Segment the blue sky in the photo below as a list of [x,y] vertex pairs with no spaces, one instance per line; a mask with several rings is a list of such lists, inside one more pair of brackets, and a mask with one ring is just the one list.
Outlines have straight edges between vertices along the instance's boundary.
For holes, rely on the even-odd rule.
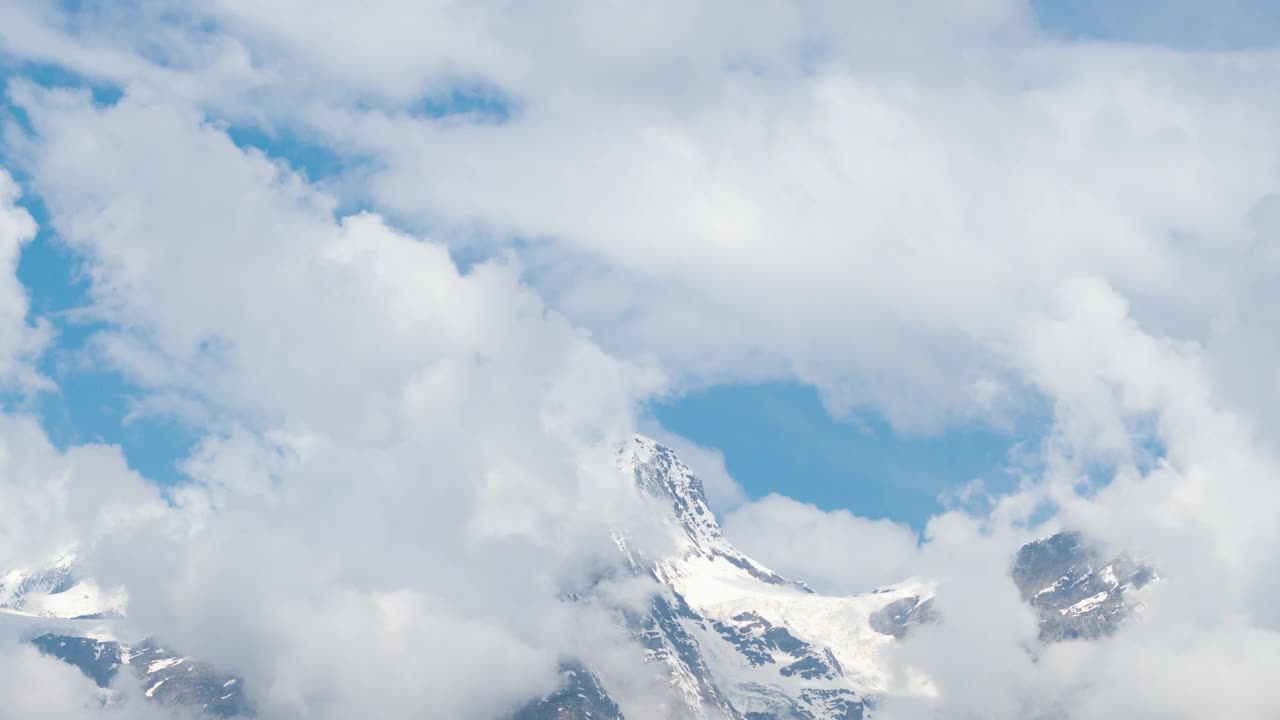
[[928,517],[943,507],[940,495],[976,480],[992,493],[1012,489],[1017,480],[1018,444],[1039,442],[1040,422],[1029,420],[1007,432],[984,426],[955,427],[934,435],[897,433],[880,417],[866,413],[836,420],[824,408],[814,388],[796,384],[776,383],[740,386],[721,386],[685,396],[652,408],[656,418],[666,428],[707,447],[718,448],[724,453],[727,469],[752,498],[776,491],[825,509],[847,508],[870,518],[886,517],[921,528]]
[[[1011,488],[1010,453],[1039,442],[1042,422],[1026,420],[1007,432],[984,426],[951,427],[936,435],[903,435],[872,413],[840,419],[829,416],[812,388],[787,383],[718,386],[652,406],[652,415],[669,430],[724,453],[728,469],[752,498],[778,491],[826,509],[848,508],[868,517],[885,517],[919,526],[942,506],[940,496],[977,478],[993,491]],[[32,315],[51,319],[59,340],[43,359],[41,370],[56,381],[60,391],[39,396],[36,407],[52,438],[61,445],[97,441],[121,445],[132,466],[150,478],[168,484],[182,481],[177,465],[198,438],[195,431],[170,420],[147,417],[129,419],[141,390],[88,361],[83,346],[97,326],[76,317],[75,310],[91,305],[74,257],[58,243],[39,198],[28,194],[23,202],[42,226],[38,238],[24,250],[18,274],[30,292]],[[1142,43],[1210,50],[1274,44],[1274,29],[1280,26],[1280,4],[1239,0],[1221,3],[1084,0],[1032,0],[1044,30],[1065,39]],[[316,181],[326,181],[350,169],[351,159],[287,130],[232,125],[227,132],[241,147],[252,147],[291,165]],[[503,123],[513,110],[505,97],[484,88],[462,87],[421,103],[421,112],[435,117],[464,113]],[[4,69],[6,80],[18,77],[47,86],[89,87],[98,103],[112,103],[119,95],[112,87],[88,86],[83,80],[51,66],[27,65]]]
[[1276,46],[1280,24],[1280,4],[1262,0],[1060,0],[1031,0],[1044,29],[1065,38],[1147,44],[1194,50],[1226,50]]

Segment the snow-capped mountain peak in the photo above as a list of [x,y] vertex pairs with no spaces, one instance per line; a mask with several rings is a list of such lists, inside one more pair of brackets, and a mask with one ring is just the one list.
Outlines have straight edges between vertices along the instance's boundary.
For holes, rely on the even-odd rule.
[[760,581],[774,585],[790,585],[805,592],[810,590],[802,583],[790,583],[781,576],[739,552],[724,536],[718,522],[707,501],[701,480],[668,448],[645,436],[638,435],[618,450],[617,465],[623,472],[631,474],[640,490],[656,498],[670,502],[670,517],[680,532],[676,534],[676,541],[684,559],[699,557],[726,562]]
[[670,666],[673,688],[688,703],[690,717],[846,719],[863,717],[869,711],[873,697],[888,687],[882,652],[904,634],[910,624],[929,620],[928,601],[934,591],[928,583],[912,581],[855,597],[819,596],[802,583],[788,580],[739,551],[723,533],[695,474],[668,448],[638,435],[618,451],[618,467],[633,478],[639,490],[665,503],[676,550],[650,563],[646,569],[666,590],[655,597],[650,615],[638,624],[639,635],[650,643],[652,659]]

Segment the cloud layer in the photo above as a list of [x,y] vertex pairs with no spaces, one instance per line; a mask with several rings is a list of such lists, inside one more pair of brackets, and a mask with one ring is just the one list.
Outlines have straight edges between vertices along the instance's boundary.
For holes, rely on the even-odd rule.
[[[0,4],[0,47],[9,66],[3,159],[26,188],[0,173],[0,378],[14,396],[53,389],[33,369],[53,340],[14,275],[18,254],[37,228],[19,204],[23,189],[48,207],[49,226],[88,275],[93,362],[128,379],[142,411],[185,423],[203,437],[183,466],[190,483],[162,490],[129,470],[115,448],[54,448],[16,401],[0,423],[0,562],[32,563],[77,542],[100,579],[132,588],[131,617],[220,665],[244,669],[268,718],[344,718],[376,705],[389,717],[493,717],[553,685],[559,659],[586,655],[625,678],[638,656],[605,618],[567,614],[556,597],[612,556],[611,529],[644,533],[644,512],[609,464],[608,444],[630,433],[646,400],[714,382],[784,379],[815,384],[832,413],[880,412],[903,431],[940,432],[957,423],[1007,424],[1032,407],[1052,407],[1053,427],[1018,492],[934,517],[922,538],[895,524],[817,510],[777,495],[746,503],[713,454],[704,454],[731,535],[768,565],[834,592],[858,592],[912,573],[939,579],[944,622],[903,645],[896,670],[904,687],[927,675],[931,693],[884,707],[885,717],[1105,718],[1275,715],[1280,703],[1265,670],[1280,660],[1274,599],[1280,346],[1275,343],[1279,53],[1267,50],[1214,53],[1060,41],[1042,33],[1029,6],[1010,0],[953,3],[649,4],[605,11],[597,4],[255,4]],[[1017,544],[1065,525],[1141,554],[1162,571],[1143,621],[1107,642],[1035,651],[1035,620],[1005,576]],[[275,138],[275,157],[235,141],[248,128]],[[340,161],[331,175],[304,172],[317,147]],[[35,661],[18,651],[0,658],[25,673]],[[49,66],[75,79],[51,83]]]

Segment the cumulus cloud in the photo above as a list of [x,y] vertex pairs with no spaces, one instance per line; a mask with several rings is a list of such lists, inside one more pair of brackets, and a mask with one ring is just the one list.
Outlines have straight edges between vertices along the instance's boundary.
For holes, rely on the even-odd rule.
[[[446,229],[445,243],[488,246],[495,235],[539,239],[524,248],[524,273],[560,309],[618,354],[660,356],[679,379],[794,377],[817,384],[834,411],[873,406],[906,427],[935,427],[957,418],[1001,419],[1024,389],[1006,351],[1026,313],[1048,308],[1055,288],[1077,273],[1100,273],[1132,299],[1143,320],[1203,337],[1220,318],[1218,298],[1243,274],[1254,275],[1252,242],[1239,223],[1274,190],[1273,166],[1255,148],[1274,141],[1276,106],[1266,91],[1274,56],[1182,55],[1159,50],[1062,45],[1041,37],[1023,4],[992,0],[939,11],[910,4],[837,4],[733,13],[740,31],[726,34],[713,20],[723,8],[654,6],[605,16],[577,3],[535,18],[478,4],[465,13],[386,4],[358,9],[326,4],[310,9],[308,22],[346,27],[358,62],[337,59],[293,12],[231,3],[209,12],[223,33],[197,33],[198,23],[163,25],[176,48],[189,39],[208,51],[144,72],[64,58],[75,69],[149,92],[173,93],[175,65],[188,85],[206,89],[196,104],[243,118],[232,99],[305,94],[269,118],[354,158],[377,158],[374,171],[360,163],[355,194],[420,226]],[[417,109],[443,83],[488,86],[513,113],[508,123],[439,119]],[[64,30],[58,37],[83,51],[129,55],[139,17],[104,13],[100,32]],[[367,31],[372,26],[449,28],[440,43]],[[239,77],[221,73],[228,47],[252,47],[260,54]],[[16,9],[14,20],[51,27]]]
[[8,391],[49,389],[49,381],[38,374],[31,363],[50,338],[48,326],[43,323],[32,325],[27,321],[28,303],[26,292],[15,275],[22,247],[35,238],[36,226],[30,214],[19,205],[20,189],[9,173],[0,167],[0,279],[0,369],[0,388]]
[[[74,479],[96,460],[98,486],[61,488],[60,465],[12,468],[4,486],[14,539],[3,558],[15,565],[35,565],[41,554],[18,549],[79,542],[86,546],[86,569],[101,581],[131,588],[130,621],[219,666],[241,669],[266,717],[342,718],[373,702],[389,717],[417,717],[427,709],[453,716],[494,717],[555,686],[559,661],[573,657],[609,668],[639,663],[641,654],[606,623],[593,633],[612,642],[589,642],[559,597],[616,552],[609,533],[640,511],[633,490],[612,466],[611,444],[630,433],[635,399],[662,386],[659,370],[611,358],[520,283],[513,261],[497,260],[460,272],[442,245],[398,233],[372,213],[334,219],[331,200],[259,154],[245,152],[183,105],[128,99],[111,108],[95,107],[85,95],[17,88],[14,93],[39,129],[23,148],[61,240],[86,259],[94,311],[108,327],[90,343],[96,358],[147,392],[196,404],[208,432],[183,467],[193,482],[161,494],[128,471],[115,448],[73,447],[57,460],[76,463]],[[27,450],[49,445],[37,427],[14,420],[3,436]],[[403,671],[402,693],[386,694],[389,663]],[[149,502],[160,505],[150,522],[127,522]]]
[[915,532],[908,527],[885,519],[872,520],[860,517],[847,510],[825,511],[775,493],[760,500],[740,506],[727,516],[723,523],[726,532],[742,550],[785,576],[803,579],[820,592],[832,594],[858,594],[905,579],[918,569],[918,540]]
[[[7,524],[0,557],[23,558],[79,537],[101,576],[135,588],[131,614],[223,666],[245,668],[266,711],[280,717],[344,717],[373,698],[388,665],[431,681],[385,698],[387,714],[494,715],[552,683],[561,657],[591,653],[618,678],[631,668],[626,642],[585,643],[583,622],[555,599],[611,552],[610,529],[644,523],[603,448],[634,429],[637,407],[656,394],[717,382],[783,378],[815,384],[833,413],[873,409],[904,430],[938,431],[958,422],[1005,423],[1034,401],[1054,408],[1040,473],[981,513],[949,512],[932,519],[920,541],[906,528],[771,497],[748,503],[713,451],[686,446],[738,543],[778,571],[847,593],[917,574],[939,579],[942,622],[913,635],[894,658],[904,698],[883,710],[901,717],[1179,717],[1215,707],[1234,717],[1268,717],[1278,703],[1260,668],[1274,666],[1277,353],[1271,334],[1276,295],[1277,52],[1187,53],[1155,48],[1061,42],[1042,35],[1027,4],[1008,0],[959,3],[651,4],[606,12],[594,3],[563,3],[551,14],[530,7],[223,3],[177,11],[166,3],[81,8],[21,3],[0,6],[2,48],[13,60],[51,63],[122,91],[118,103],[14,79],[7,92],[23,119],[6,130],[6,151],[49,209],[53,231],[86,265],[94,314],[106,328],[89,343],[95,358],[140,388],[139,412],[179,412],[204,434],[166,505],[107,448],[50,449],[30,420],[5,420],[15,465],[0,489]],[[1066,525],[1145,556],[1162,571],[1143,622],[1103,644],[1038,647],[1034,617],[1006,578],[1010,553],[1025,540]],[[229,125],[289,133],[350,161],[342,176],[319,187],[281,161],[234,144]],[[0,371],[12,376],[45,342],[12,277],[0,290]],[[0,175],[0,243],[9,274],[34,228],[8,175]],[[50,476],[79,478],[86,463],[102,466],[109,497],[58,491]],[[454,657],[423,650],[454,644],[463,633],[479,645]],[[341,629],[317,645],[314,626]]]
[[103,711],[103,695],[90,680],[73,667],[42,655],[32,646],[7,643],[0,650],[0,687],[9,699],[7,711],[18,717],[46,720],[89,717]]
[[147,525],[164,518],[168,509],[156,488],[128,468],[118,448],[100,445],[79,445],[62,452],[54,448],[36,421],[28,417],[0,415],[0,468],[6,481],[0,485],[0,566],[9,568],[38,567],[79,545],[91,546],[99,540],[138,525]]

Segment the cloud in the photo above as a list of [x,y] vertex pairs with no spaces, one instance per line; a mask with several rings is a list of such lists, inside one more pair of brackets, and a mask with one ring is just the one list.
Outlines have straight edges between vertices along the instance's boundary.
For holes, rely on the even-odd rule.
[[804,580],[819,592],[826,594],[858,594],[901,581],[916,572],[919,562],[916,533],[909,528],[885,519],[869,520],[845,510],[828,512],[777,494],[740,506],[725,517],[723,524],[727,535],[744,552],[787,577]]
[[[67,536],[94,541],[86,569],[102,581],[131,588],[130,621],[194,655],[243,673],[265,717],[343,718],[373,702],[387,717],[417,717],[428,711],[468,717],[496,716],[554,687],[560,660],[574,657],[612,668],[640,662],[641,652],[611,625],[572,613],[558,599],[617,553],[609,531],[644,524],[635,491],[613,467],[610,445],[630,433],[637,399],[662,387],[660,371],[608,356],[519,282],[513,261],[493,260],[460,272],[442,245],[395,231],[372,213],[333,218],[333,201],[259,154],[244,151],[182,104],[126,98],[112,108],[94,106],[85,95],[27,88],[14,91],[38,130],[24,149],[60,240],[85,259],[94,311],[108,327],[92,344],[100,365],[116,368],[145,393],[184,397],[200,405],[206,434],[184,466],[192,481],[168,492],[173,509],[161,520]],[[55,499],[48,474],[35,470],[20,476]],[[387,694],[392,667],[414,678]],[[584,622],[596,622],[595,635],[611,642],[582,641]],[[15,515],[45,517],[28,506],[12,503]]]
[[6,481],[0,485],[0,538],[0,568],[40,567],[60,554],[81,545],[91,548],[99,539],[138,525],[149,525],[167,516],[167,507],[156,488],[128,468],[118,448],[98,445],[79,445],[63,451],[56,450],[33,418],[0,414],[0,469]]
[[[1264,138],[1275,108],[1254,109],[1262,91],[1219,69],[1227,94],[1211,111],[1198,80],[1156,55],[1114,58],[1134,71],[1107,93],[1095,89],[1109,64],[1069,52],[1024,60],[1010,52],[1015,67],[1044,62],[1050,81],[977,66],[978,88],[952,87],[930,78],[912,82],[836,64],[793,86],[739,77],[741,96],[674,114],[657,107],[644,114],[594,104],[565,115],[550,109],[509,125],[452,127],[393,117],[361,116],[334,130],[372,152],[394,158],[373,186],[377,199],[408,214],[421,207],[514,233],[553,238],[536,249],[532,276],[555,303],[621,353],[654,353],[695,381],[791,375],[818,385],[834,410],[876,406],[901,426],[936,428],[941,420],[999,413],[1008,407],[985,407],[992,383],[1019,386],[1005,349],[1027,313],[1049,308],[1053,290],[1078,272],[1097,272],[1146,301],[1141,310],[1159,323],[1209,323],[1197,298],[1209,298],[1225,281],[1217,266],[1197,276],[1189,271],[1212,246],[1220,263],[1239,264],[1243,238],[1230,227],[1273,186],[1273,173],[1239,135]],[[1009,84],[1030,83],[1035,91],[1007,92]],[[424,173],[429,161],[449,174]]]
[[100,692],[91,681],[76,669],[57,660],[43,656],[31,645],[6,644],[0,647],[0,689],[9,698],[7,712],[12,712],[15,717],[31,718],[35,720],[55,720],[69,718],[92,717],[102,711],[102,698]]
[[[243,120],[242,103],[302,94],[280,109],[267,101],[256,120],[294,128],[352,158],[376,158],[372,172],[362,163],[355,195],[419,226],[442,229],[441,241],[462,247],[506,236],[538,239],[522,250],[524,274],[556,308],[590,330],[607,351],[630,357],[656,355],[679,382],[792,376],[817,385],[834,411],[874,406],[903,427],[933,429],[975,417],[999,422],[1027,392],[1007,347],[1027,314],[1049,308],[1056,288],[1078,273],[1100,273],[1133,300],[1143,321],[1200,335],[1222,319],[1211,309],[1240,273],[1253,272],[1239,219],[1275,188],[1272,167],[1256,147],[1274,142],[1275,105],[1266,91],[1273,55],[1182,55],[1154,49],[1064,45],[1038,36],[1029,7],[994,1],[967,3],[943,13],[907,2],[889,10],[869,3],[738,13],[740,32],[721,32],[714,4],[601,16],[583,4],[535,17],[480,5],[463,12],[384,4],[356,11],[326,4],[309,8],[307,24],[286,10],[226,3],[205,18],[221,30],[192,41],[209,51],[146,69],[114,71],[109,78],[145,93],[174,94]],[[441,85],[490,84],[520,107],[508,123],[478,123],[421,116],[414,104]],[[136,30],[108,12],[101,32],[62,33],[76,47],[129,55]],[[353,55],[337,58],[309,27],[331,23],[347,28]],[[222,52],[236,46],[260,53],[241,78],[220,73]],[[387,27],[449,28],[439,43],[367,31]],[[163,23],[175,55],[199,24]],[[130,23],[160,22],[142,10]]]
[[[435,711],[491,716],[552,682],[561,655],[598,652],[601,667],[628,668],[626,643],[579,644],[582,625],[555,598],[612,553],[608,530],[644,523],[601,448],[633,429],[637,407],[657,394],[715,382],[784,378],[815,384],[834,413],[875,409],[903,430],[942,431],[956,423],[1003,423],[1032,403],[1048,403],[1055,415],[1037,475],[981,513],[950,511],[930,521],[922,543],[901,527],[772,497],[739,505],[726,518],[729,533],[776,570],[845,593],[917,573],[940,580],[943,622],[913,635],[895,659],[903,697],[883,709],[889,717],[1105,717],[1119,714],[1271,716],[1278,701],[1259,669],[1274,665],[1277,349],[1270,336],[1276,297],[1277,53],[1188,53],[1149,47],[1067,43],[1042,35],[1024,3],[991,2],[732,6],[673,2],[602,13],[593,3],[564,3],[555,14],[505,6],[309,5],[306,11],[232,2],[166,15],[164,3],[98,13],[85,24],[50,6],[4,6],[0,34],[12,58],[53,62],[124,91],[118,103],[14,80],[7,90],[32,132],[10,126],[5,147],[50,211],[53,231],[88,267],[94,311],[109,328],[91,343],[96,358],[140,387],[145,408],[177,408],[205,434],[161,520],[106,530],[95,513],[23,493],[51,472],[40,467],[0,488],[54,519],[44,531],[22,510],[23,557],[87,531],[97,572],[135,588],[134,615],[221,665],[246,668],[270,714],[342,718],[379,687],[372,656],[432,680],[386,700],[388,717]],[[1162,572],[1143,622],[1102,644],[1038,647],[1034,619],[1006,578],[1008,558],[1019,543],[1066,525],[1146,556]],[[225,128],[234,124],[295,132],[352,162],[346,176],[319,189],[278,159],[235,146]],[[502,122],[422,112],[426,100],[460,87],[491,93],[512,106]],[[16,284],[0,296],[0,357],[26,357],[40,347]],[[34,230],[4,176],[0,233],[13,257]],[[691,449],[724,509],[744,501],[713,451]],[[99,456],[122,488],[138,485],[109,449],[78,448],[47,454],[55,467]],[[442,657],[422,651],[455,643],[462,627],[483,650]],[[15,420],[8,433],[40,446],[38,430]],[[312,626],[345,628],[332,644],[316,644]],[[482,655],[510,664],[490,674]]]
[[4,278],[0,286],[0,387],[6,390],[33,390],[49,388],[49,381],[38,374],[32,364],[32,360],[50,340],[49,328],[45,323],[29,324],[27,319],[28,303],[26,292],[15,276],[21,249],[35,237],[36,226],[30,214],[18,204],[20,197],[20,188],[10,175],[0,167],[0,278]]

